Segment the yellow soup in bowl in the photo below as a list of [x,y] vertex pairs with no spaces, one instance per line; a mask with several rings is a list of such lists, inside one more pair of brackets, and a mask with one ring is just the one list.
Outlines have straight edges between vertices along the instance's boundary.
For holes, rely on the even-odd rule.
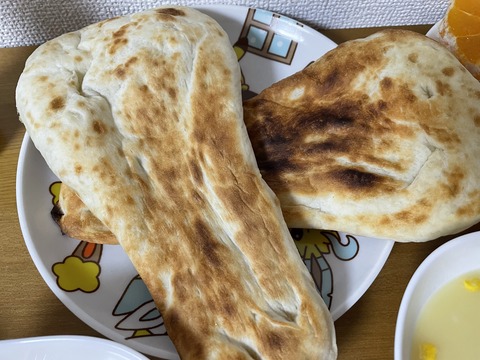
[[[480,360],[480,231],[460,236],[445,243],[432,252],[420,265],[413,275],[408,284],[401,302],[396,322],[394,352],[394,360],[440,360],[444,359],[453,360],[466,360],[471,359]],[[473,357],[468,355],[469,351],[473,353]]]
[[480,359],[480,271],[475,271],[463,275],[452,280],[435,292],[421,310],[414,330],[411,356],[411,360],[447,360],[451,359],[474,360]]

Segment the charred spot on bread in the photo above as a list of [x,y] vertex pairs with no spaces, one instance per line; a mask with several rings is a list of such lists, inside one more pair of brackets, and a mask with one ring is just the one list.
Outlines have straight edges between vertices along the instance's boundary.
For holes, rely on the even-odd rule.
[[379,175],[368,172],[361,170],[351,168],[353,169],[341,169],[337,171],[333,171],[330,176],[337,182],[349,188],[354,189],[359,189],[370,188],[374,187],[381,182],[381,178]]
[[125,46],[128,42],[128,38],[115,38],[111,44],[108,49],[109,54],[112,55],[116,53],[121,47]]
[[54,111],[58,111],[64,108],[65,106],[65,101],[64,97],[60,96],[56,96],[58,97],[53,98],[50,103],[49,106],[50,109]]
[[388,77],[384,77],[380,82],[380,87],[385,91],[389,90],[393,87],[393,83],[392,78]]
[[284,346],[286,345],[287,339],[286,339],[277,332],[272,331],[266,334],[266,336],[268,345],[272,348],[276,349],[280,349]]
[[180,9],[174,8],[160,8],[162,9],[157,9],[156,11],[158,14],[162,14],[174,16],[184,16],[186,15],[185,12]]
[[437,91],[440,96],[451,95],[451,88],[449,84],[444,82],[440,80],[437,80],[436,83],[436,89]]
[[410,53],[408,56],[408,60],[413,63],[417,63],[418,59],[418,54],[416,53]]
[[[63,211],[58,202],[56,203],[55,203],[50,213],[51,213],[52,218],[58,226],[61,222],[61,219],[64,215]],[[62,234],[65,235],[65,232],[64,234],[62,230]]]
[[191,174],[193,179],[196,184],[201,185],[204,183],[203,174],[203,172],[199,164],[192,160],[190,162],[190,166],[189,166]]
[[442,72],[445,76],[450,77],[454,75],[455,71],[454,67],[448,66],[450,67],[446,67],[442,69]]
[[78,164],[76,164],[75,167],[75,174],[80,175],[82,173],[83,169],[82,165]]
[[295,120],[296,125],[295,128],[302,132],[306,132],[318,130],[323,130],[328,127],[338,128],[339,127],[351,126],[355,120],[348,112],[347,106],[344,104],[339,104],[339,106],[334,105],[332,108],[322,108],[317,111],[300,114]]
[[480,115],[475,115],[474,118],[474,123],[476,127],[480,127]]
[[209,226],[204,223],[201,219],[196,219],[193,225],[193,227],[197,236],[195,239],[198,245],[198,248],[204,256],[209,262],[209,265],[218,268],[222,265],[223,261],[219,251],[221,251],[219,243],[215,241],[215,235],[210,231]]
[[[293,172],[298,172],[300,168],[299,165],[288,161],[288,159],[282,158],[277,159],[270,159],[258,160],[258,164],[260,169],[262,173],[267,174],[271,177],[274,182],[273,177],[282,173],[286,171]],[[276,181],[279,181],[278,177]]]
[[106,133],[108,130],[104,123],[100,120],[94,120],[92,124],[92,129],[93,127],[94,132],[100,135]]
[[332,139],[321,142],[317,142],[310,144],[305,149],[305,154],[323,153],[327,152],[344,153],[350,148],[348,142],[343,139]]

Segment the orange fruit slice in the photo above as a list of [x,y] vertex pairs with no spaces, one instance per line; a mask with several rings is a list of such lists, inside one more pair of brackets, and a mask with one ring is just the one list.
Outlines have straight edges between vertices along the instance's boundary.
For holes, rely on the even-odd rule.
[[480,79],[480,0],[452,0],[452,1],[443,20],[440,25],[440,36],[441,40],[457,57],[476,78]]
[[457,47],[462,50],[460,54],[464,56],[461,58],[472,64],[480,65],[480,34],[469,36],[461,36],[456,38]]
[[457,9],[463,10],[471,14],[478,15],[480,15],[480,2],[477,0],[455,0],[454,3],[454,7],[459,8]]
[[480,17],[471,14],[457,8],[453,7],[449,12],[447,18],[450,33],[456,37],[461,36],[476,35],[480,34]]

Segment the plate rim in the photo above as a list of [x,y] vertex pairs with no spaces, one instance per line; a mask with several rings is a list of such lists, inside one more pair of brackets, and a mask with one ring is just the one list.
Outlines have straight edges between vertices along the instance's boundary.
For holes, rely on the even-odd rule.
[[[38,344],[42,345],[48,343],[54,343],[56,347],[55,347],[54,351],[58,350],[58,345],[63,343],[68,344],[73,344],[78,347],[79,345],[88,344],[99,344],[106,352],[107,348],[109,354],[112,352],[117,355],[121,355],[125,360],[129,359],[134,360],[149,360],[144,355],[135,350],[130,347],[112,340],[92,336],[78,335],[47,335],[45,336],[37,336],[12,339],[0,340],[0,350],[10,347],[29,346],[28,351],[29,358],[33,355],[38,355],[32,353],[33,349]],[[43,356],[47,355],[42,350],[41,355]],[[54,355],[59,355],[56,351]]]

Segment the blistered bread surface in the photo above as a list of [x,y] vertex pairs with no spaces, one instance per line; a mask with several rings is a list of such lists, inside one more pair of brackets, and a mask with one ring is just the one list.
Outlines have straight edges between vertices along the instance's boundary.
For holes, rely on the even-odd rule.
[[420,34],[397,30],[386,30],[365,38],[342,44],[296,74],[277,83],[245,103],[245,120],[261,172],[265,180],[280,199],[285,219],[290,226],[340,230],[360,235],[404,241],[426,241],[464,229],[480,221],[480,85],[446,48]]

